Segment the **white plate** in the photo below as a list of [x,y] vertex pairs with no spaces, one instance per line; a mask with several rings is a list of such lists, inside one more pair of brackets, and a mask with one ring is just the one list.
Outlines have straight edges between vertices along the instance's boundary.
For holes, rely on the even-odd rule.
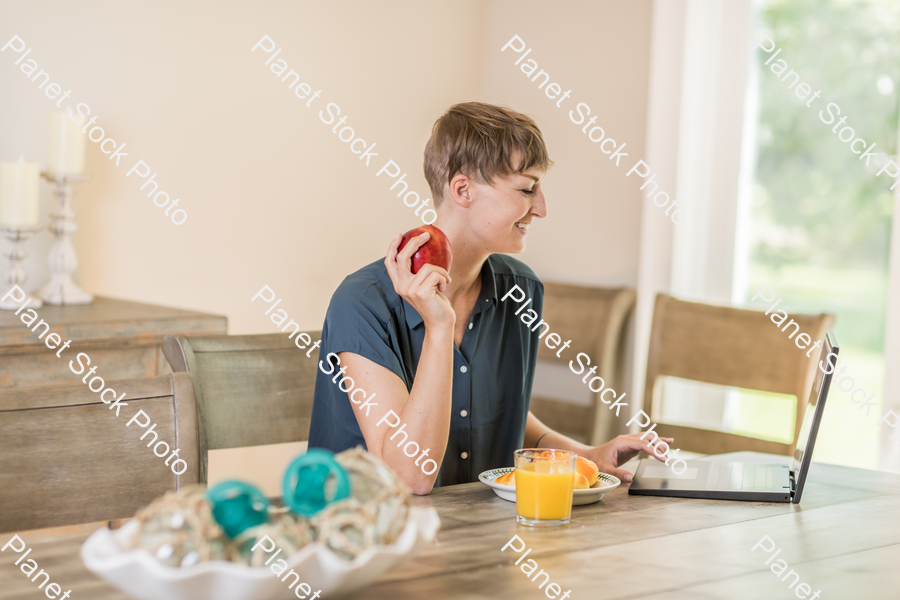
[[[607,493],[620,485],[621,481],[614,476],[601,472],[595,486],[587,489],[573,489],[573,506],[590,504],[598,502]],[[516,501],[515,486],[495,483],[495,479],[514,470],[514,466],[483,471],[479,476],[479,480],[493,489],[497,496],[512,503]]]
[[[225,561],[202,562],[188,568],[169,567],[161,564],[145,550],[120,551],[117,536],[129,534],[138,524],[133,519],[119,530],[98,529],[81,546],[81,558],[88,569],[134,598],[145,600],[267,600],[298,598],[293,589],[288,589],[288,584],[295,581],[294,577],[283,583],[269,567],[253,567]],[[407,560],[426,544],[434,540],[441,521],[434,508],[412,507],[404,530],[393,545],[370,547],[351,562],[340,558],[322,544],[312,542],[287,560],[288,566],[300,575],[300,582],[309,584],[313,591],[322,590],[321,598],[357,589],[372,582],[385,572]]]

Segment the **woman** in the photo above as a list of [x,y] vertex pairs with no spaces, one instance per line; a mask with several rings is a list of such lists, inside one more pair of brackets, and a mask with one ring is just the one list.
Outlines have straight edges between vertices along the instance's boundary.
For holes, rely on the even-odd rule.
[[541,314],[543,285],[529,267],[503,253],[522,253],[530,225],[548,213],[541,183],[551,163],[540,131],[531,118],[503,107],[474,102],[454,105],[436,122],[425,150],[425,175],[432,192],[437,218],[434,224],[448,236],[453,251],[450,273],[436,265],[424,265],[415,275],[410,271],[411,257],[429,238],[427,232],[413,239],[399,252],[400,234],[389,244],[387,256],[346,277],[333,296],[324,323],[309,445],[337,452],[361,444],[395,470],[417,494],[428,494],[434,486],[471,482],[485,469],[511,465],[515,448],[542,447],[571,450],[596,462],[600,470],[630,482],[632,474],[617,468],[645,447],[637,434],[620,436],[594,449],[550,430],[528,411],[539,340],[514,314],[520,305],[500,298],[516,285],[532,300],[529,307]]

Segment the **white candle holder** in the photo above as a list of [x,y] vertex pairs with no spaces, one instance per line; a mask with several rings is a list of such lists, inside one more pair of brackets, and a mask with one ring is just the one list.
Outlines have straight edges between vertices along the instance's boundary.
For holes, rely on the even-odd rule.
[[[16,226],[0,225],[0,235],[7,238],[10,243],[5,255],[9,260],[9,271],[6,278],[7,284],[6,289],[7,293],[14,285],[22,288],[22,284],[27,280],[27,274],[22,264],[23,260],[26,256],[22,243],[43,228],[39,226]],[[19,303],[9,298],[0,301],[0,310],[17,310],[30,296],[32,300],[28,307],[41,309],[42,301],[27,294]]]
[[46,304],[57,305],[81,305],[93,303],[93,296],[80,288],[72,282],[72,275],[77,269],[78,263],[76,254],[70,238],[77,229],[74,212],[71,207],[73,192],[71,184],[87,181],[90,176],[77,174],[59,175],[42,172],[41,176],[55,185],[54,193],[58,202],[55,211],[50,213],[51,222],[48,228],[54,235],[54,241],[48,253],[48,263],[51,274],[50,281],[35,292]]

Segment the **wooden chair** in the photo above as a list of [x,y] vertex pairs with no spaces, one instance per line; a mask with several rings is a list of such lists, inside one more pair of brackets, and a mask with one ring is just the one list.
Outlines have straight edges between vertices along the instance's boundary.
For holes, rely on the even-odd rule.
[[[542,319],[551,324],[551,331],[558,333],[564,341],[571,339],[572,344],[560,358],[556,356],[558,350],[552,350],[541,342],[537,360],[566,365],[581,351],[590,356],[592,365],[599,365],[596,374],[602,377],[606,385],[621,393],[624,380],[622,376],[624,339],[628,317],[635,304],[636,294],[632,288],[601,288],[549,283],[545,283]],[[625,431],[624,422],[618,423],[600,400],[600,393],[592,394],[592,405],[586,406],[534,395],[531,400],[531,411],[548,426],[575,439],[594,445],[604,443],[619,433]]]
[[[285,333],[273,334],[234,336],[167,336],[163,342],[163,352],[175,372],[186,372],[192,375],[199,427],[200,477],[205,484],[208,480],[208,450],[302,441],[308,440],[319,350],[300,349]],[[303,332],[314,341],[321,339],[321,331]]]
[[[19,531],[131,517],[137,510],[165,492],[199,482],[199,456],[194,397],[190,378],[183,374],[171,374],[160,377],[109,381],[106,386],[125,396],[119,417],[85,383],[0,389],[0,522],[0,532]],[[140,438],[149,428],[140,428],[137,421],[126,427],[126,423],[142,409],[156,425],[154,431],[187,463],[187,470],[179,476],[149,447]]]
[[[675,446],[683,450],[708,454],[741,451],[753,451],[792,456],[819,359],[820,347],[807,356],[808,349],[801,349],[789,335],[795,328],[783,332],[764,312],[683,301],[660,293],[656,298],[649,350],[645,394],[645,403],[652,418],[657,395],[655,387],[660,377],[669,376],[727,386],[792,395],[798,398],[793,443],[787,444],[718,431],[660,423],[655,430],[659,436],[675,437]],[[812,339],[810,345],[823,337],[835,321],[832,314],[809,315],[791,314],[788,318],[799,324],[799,332],[806,332]]]

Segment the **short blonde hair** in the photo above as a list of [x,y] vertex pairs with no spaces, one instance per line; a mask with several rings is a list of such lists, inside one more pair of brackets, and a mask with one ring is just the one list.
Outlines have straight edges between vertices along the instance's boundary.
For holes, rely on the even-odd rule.
[[[546,171],[554,163],[550,160],[540,129],[531,117],[504,107],[480,102],[469,102],[453,105],[435,123],[424,153],[424,171],[436,207],[442,200],[443,189],[457,174],[461,173],[481,183],[489,185],[493,183],[494,177],[520,173],[533,167]],[[513,155],[518,152],[521,156],[520,165],[512,165]]]

